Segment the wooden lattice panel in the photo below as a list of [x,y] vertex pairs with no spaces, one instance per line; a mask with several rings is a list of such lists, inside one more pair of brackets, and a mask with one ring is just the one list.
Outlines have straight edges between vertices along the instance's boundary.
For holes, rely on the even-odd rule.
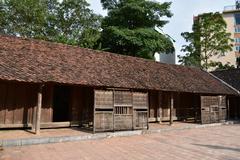
[[137,111],[135,112],[134,121],[134,128],[139,129],[143,129],[147,128],[148,119],[147,115],[147,111]]
[[131,115],[115,115],[114,118],[114,130],[129,130],[133,129],[133,119],[132,121],[133,116]]
[[222,120],[226,120],[227,116],[226,101],[226,97],[224,96],[202,96],[201,99],[201,120],[203,124],[210,123],[214,123],[218,122]]
[[111,112],[105,112],[107,111],[103,112],[102,111],[100,112],[95,112],[95,131],[104,131],[113,130],[113,113]]
[[142,109],[140,108],[144,109],[147,109],[148,107],[148,94],[146,93],[135,92],[134,94],[133,92],[133,104],[134,108],[137,108]]
[[132,93],[127,91],[115,91],[114,94],[114,105],[126,106],[131,105],[132,105]]
[[95,90],[95,108],[105,108],[105,109],[109,108],[113,108],[113,92],[111,91],[101,91],[97,90],[96,92]]

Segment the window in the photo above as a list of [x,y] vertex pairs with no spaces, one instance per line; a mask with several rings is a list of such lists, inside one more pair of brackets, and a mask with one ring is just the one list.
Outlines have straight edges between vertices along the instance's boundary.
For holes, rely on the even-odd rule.
[[235,38],[235,43],[240,43],[240,38]]
[[235,46],[235,50],[236,52],[240,52],[240,46]]
[[116,106],[115,109],[115,114],[122,115],[129,115],[133,114],[133,112],[132,107],[118,106]]
[[237,68],[240,68],[240,57],[237,57],[236,60]]
[[240,14],[235,14],[235,23],[236,25],[240,25]]
[[236,26],[235,29],[235,33],[240,33],[240,27],[238,26]]

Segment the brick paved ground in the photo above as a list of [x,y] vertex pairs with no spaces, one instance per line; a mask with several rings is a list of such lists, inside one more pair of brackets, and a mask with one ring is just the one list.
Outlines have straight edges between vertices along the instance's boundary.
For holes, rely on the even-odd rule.
[[[90,135],[93,133],[90,131],[88,131],[76,128],[63,128],[59,129],[59,128],[57,129],[41,129],[41,133],[40,135],[36,135],[34,134],[29,130],[0,130],[0,139],[4,139],[3,140],[7,139],[11,139],[30,138],[49,137],[64,136],[70,136],[68,135],[75,136],[86,135]],[[175,122],[174,121],[174,126],[169,126],[169,122],[168,122],[161,124],[161,125],[157,123],[153,123],[149,124],[151,130],[158,129],[165,129],[167,128],[172,129],[176,129],[188,126],[200,126],[200,124],[189,123]]]
[[155,159],[171,160],[240,160],[240,125],[235,125],[231,126],[225,126],[177,131],[172,131],[159,134],[153,134],[141,136],[115,138],[90,141],[74,142],[54,144],[20,147],[10,148],[6,148],[2,151],[0,151],[0,160],[76,160],[80,159],[87,160],[129,160],[129,159],[136,160],[157,160]]

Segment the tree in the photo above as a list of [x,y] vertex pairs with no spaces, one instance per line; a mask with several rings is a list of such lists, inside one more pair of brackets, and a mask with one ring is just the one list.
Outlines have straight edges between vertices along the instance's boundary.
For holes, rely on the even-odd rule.
[[194,20],[193,31],[194,32],[188,32],[182,33],[183,38],[190,44],[184,45],[183,44],[182,51],[186,52],[186,56],[179,56],[179,62],[180,62],[185,65],[195,66],[208,70],[209,68],[219,66],[221,62],[215,62],[210,59],[214,56],[223,56],[228,52],[232,50],[232,46],[231,42],[234,41],[230,38],[231,34],[227,33],[226,29],[227,25],[222,16],[220,13],[216,12],[217,13],[208,13],[201,15]]
[[172,53],[174,50],[173,44],[170,38],[167,36],[158,32],[155,28],[161,28],[169,21],[163,20],[163,17],[171,18],[172,14],[169,10],[171,3],[167,2],[161,4],[154,1],[140,0],[101,0],[104,9],[108,9],[108,15],[103,19],[102,26],[102,31],[100,40],[103,50],[121,54],[146,58],[153,59],[156,52]]
[[58,9],[57,10],[57,22],[55,27],[58,29],[58,36],[56,40],[64,43],[66,40],[69,44],[78,45],[82,47],[87,47],[92,48],[96,45],[97,41],[100,36],[100,16],[93,14],[91,10],[89,8],[88,9],[89,5],[85,0],[63,0],[59,5]]
[[218,70],[226,70],[235,68],[235,66],[230,64],[229,62],[224,65],[222,63],[218,63],[216,68],[216,72]]
[[0,4],[0,14],[1,27],[1,31],[0,29],[1,34],[6,34],[19,36],[24,37],[41,37],[43,36],[44,26],[46,22],[45,21],[46,14],[47,12],[46,7],[44,3],[40,3],[40,0],[22,0],[20,4],[19,1],[15,0],[2,0]]
[[93,13],[93,11],[88,8],[89,4],[84,0],[64,0],[61,2],[57,0],[21,0],[21,4],[18,0],[0,0],[0,33],[24,37],[41,39],[58,42],[85,47],[92,48],[96,45],[97,41],[100,36],[100,23],[101,17]]

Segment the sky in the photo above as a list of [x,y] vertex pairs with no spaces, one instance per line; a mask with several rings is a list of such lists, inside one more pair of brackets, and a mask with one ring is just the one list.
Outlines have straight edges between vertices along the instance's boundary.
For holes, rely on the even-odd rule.
[[[164,33],[168,34],[169,35],[176,41],[174,45],[176,49],[176,55],[183,55],[185,54],[180,51],[182,45],[187,44],[181,36],[181,33],[184,32],[191,31],[192,26],[193,22],[193,16],[195,16],[202,13],[211,12],[222,12],[224,8],[224,6],[234,5],[235,4],[235,0],[156,0],[159,2],[172,2],[171,9],[172,13],[174,14],[172,18],[170,20],[169,18],[169,22],[163,29]],[[90,8],[94,10],[95,13],[102,14],[104,17],[107,13],[108,12],[102,10],[102,7],[100,3],[100,0],[86,0],[91,4]]]

